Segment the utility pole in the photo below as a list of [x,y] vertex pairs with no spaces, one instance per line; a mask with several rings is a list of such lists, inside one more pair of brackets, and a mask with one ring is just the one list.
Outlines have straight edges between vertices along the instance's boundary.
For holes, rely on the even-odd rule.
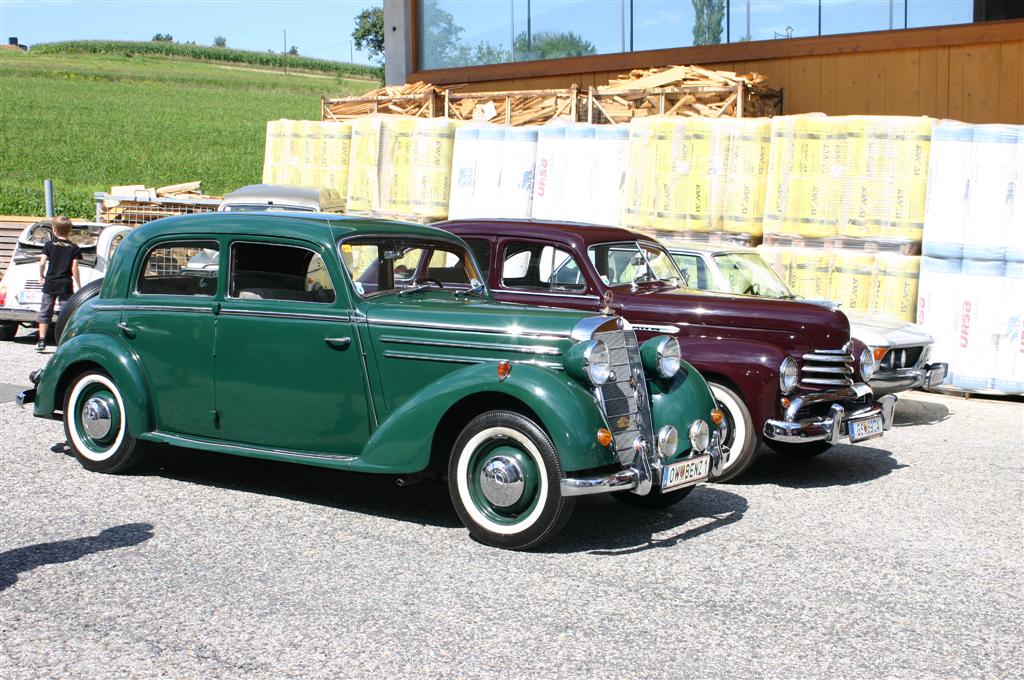
[[283,43],[284,65],[284,69],[286,75],[288,66],[287,67],[288,58],[287,39],[287,35],[286,30],[283,29]]

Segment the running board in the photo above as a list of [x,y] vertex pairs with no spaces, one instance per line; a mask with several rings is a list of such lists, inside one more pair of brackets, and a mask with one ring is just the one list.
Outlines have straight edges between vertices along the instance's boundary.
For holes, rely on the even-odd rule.
[[240,456],[349,470],[358,469],[358,464],[352,465],[358,460],[358,456],[336,454],[303,452],[224,442],[197,437],[160,432],[149,432],[138,436],[140,440],[165,444],[186,448]]

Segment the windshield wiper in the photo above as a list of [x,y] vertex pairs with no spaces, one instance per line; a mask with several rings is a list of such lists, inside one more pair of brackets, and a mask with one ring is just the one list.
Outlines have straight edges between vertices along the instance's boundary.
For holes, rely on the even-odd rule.
[[417,284],[403,289],[398,292],[398,296],[401,297],[406,295],[424,291],[433,287],[440,291],[444,289],[428,282],[423,283]]
[[452,294],[456,297],[474,295],[481,298],[486,298],[485,288],[483,284],[480,284],[464,290],[455,290]]

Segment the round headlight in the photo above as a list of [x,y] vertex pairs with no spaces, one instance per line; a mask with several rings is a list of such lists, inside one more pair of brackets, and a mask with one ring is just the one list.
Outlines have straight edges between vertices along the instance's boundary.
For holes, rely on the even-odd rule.
[[783,394],[790,394],[796,389],[798,378],[798,366],[796,361],[791,357],[787,356],[780,365],[779,374],[780,389]]
[[870,381],[874,374],[876,369],[876,366],[873,354],[870,348],[865,348],[860,355],[860,377],[866,382]]
[[689,437],[691,445],[694,451],[699,452],[706,450],[710,442],[710,430],[706,422],[702,420],[698,420],[693,422],[689,430]]
[[668,379],[673,377],[678,373],[681,363],[681,352],[679,343],[676,338],[666,337],[659,344],[657,350],[657,371],[660,377]]
[[665,425],[658,431],[657,438],[657,451],[659,456],[664,459],[674,456],[677,450],[679,437],[677,429],[671,425]]
[[609,379],[611,372],[611,366],[609,353],[606,345],[600,340],[588,342],[583,354],[583,367],[591,382],[595,386],[599,386],[605,384]]

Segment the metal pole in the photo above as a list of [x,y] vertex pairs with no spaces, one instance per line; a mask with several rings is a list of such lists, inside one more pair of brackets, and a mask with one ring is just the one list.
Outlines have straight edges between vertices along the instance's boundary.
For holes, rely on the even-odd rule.
[[630,52],[634,51],[634,7],[633,0],[629,0],[630,37],[629,42],[629,50]]
[[889,22],[888,29],[891,30],[893,29],[893,4],[894,0],[889,0]]
[[726,15],[725,19],[726,23],[726,30],[727,44],[731,42],[731,0],[726,0]]
[[54,202],[52,181],[49,179],[44,179],[45,217],[54,217]]
[[822,36],[822,0],[818,0],[818,36]]
[[625,53],[625,0],[620,0],[620,51]]
[[904,0],[904,29],[908,29],[908,0]]
[[527,0],[527,50],[532,52],[532,15],[531,0]]
[[751,40],[750,23],[750,0],[747,0],[746,7],[746,38],[749,42]]

